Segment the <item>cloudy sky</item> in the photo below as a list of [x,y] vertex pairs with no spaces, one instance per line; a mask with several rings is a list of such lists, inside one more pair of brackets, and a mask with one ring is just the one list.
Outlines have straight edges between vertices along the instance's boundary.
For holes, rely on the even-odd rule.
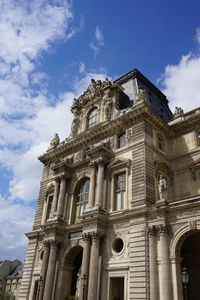
[[0,228],[0,259],[24,259],[27,241],[23,233],[31,231],[32,222],[38,194],[42,167],[36,158],[45,151],[54,133],[58,132],[62,140],[68,136],[72,118],[70,108],[73,98],[78,96],[87,86],[91,78],[102,79],[106,78],[115,79],[133,69],[137,68],[167,95],[172,111],[175,106],[181,106],[186,112],[200,105],[200,0],[170,0],[166,1],[154,0],[145,0],[141,1],[131,0],[73,0],[0,0]]

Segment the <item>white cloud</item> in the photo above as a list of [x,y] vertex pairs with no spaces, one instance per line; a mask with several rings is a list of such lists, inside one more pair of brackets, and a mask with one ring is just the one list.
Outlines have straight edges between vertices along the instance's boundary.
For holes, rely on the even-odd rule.
[[93,40],[92,41],[89,46],[90,46],[90,47],[94,52],[95,58],[100,51],[101,47],[105,46],[104,45],[104,36],[102,32],[99,27],[100,26],[96,26]]
[[79,67],[79,73],[83,73],[85,70],[85,64],[82,62],[80,62]]
[[25,252],[27,245],[27,239],[24,234],[24,232],[30,232],[32,227],[34,212],[34,208],[20,204],[15,204],[7,203],[5,199],[0,198],[0,223],[1,229],[0,234],[1,256],[1,260],[8,259],[15,259],[17,258],[23,260],[24,258]]
[[[3,189],[0,195],[0,221],[1,231],[0,235],[1,253],[1,258],[22,258],[27,240],[24,236],[24,232],[30,231],[33,223],[34,210],[32,204],[38,197],[42,165],[36,158],[45,152],[55,132],[60,135],[61,140],[68,137],[73,116],[70,111],[72,100],[85,90],[90,83],[91,78],[104,79],[107,75],[100,72],[86,72],[84,63],[80,64],[80,78],[76,78],[73,92],[66,92],[58,97],[55,102],[55,95],[48,95],[48,76],[38,71],[37,67],[44,52],[51,51],[55,41],[59,39],[65,41],[74,36],[83,26],[83,17],[78,28],[70,27],[73,17],[68,0],[37,0],[31,1],[19,0],[17,6],[15,0],[2,0],[0,4],[1,13],[0,18],[0,175],[5,178],[5,170],[9,171],[9,192]],[[102,43],[102,36],[100,31],[96,30],[96,40],[99,48]]]
[[[200,53],[196,54],[190,53],[186,55],[183,55],[180,61],[177,65],[168,65],[165,69],[165,71],[161,79],[161,82],[164,87],[163,93],[167,95],[171,109],[174,111],[175,106],[182,107],[184,111],[188,111],[200,106]],[[200,46],[200,30],[198,27],[196,35],[196,39]]]
[[53,44],[59,39],[66,41],[77,33],[78,29],[70,26],[73,17],[68,0],[56,0],[52,1],[38,0],[31,1],[19,0],[16,5],[16,0],[2,0],[0,4],[0,126],[0,173],[2,178],[6,178],[2,172],[9,170],[9,192],[1,185],[2,195],[0,195],[0,221],[1,231],[0,235],[1,253],[1,258],[10,258],[21,257],[27,241],[23,233],[31,230],[34,210],[32,206],[32,201],[37,199],[42,166],[37,159],[46,149],[55,130],[60,131],[61,137],[65,136],[72,117],[67,107],[72,99],[69,93],[59,97],[56,104],[53,96],[47,93],[48,75],[37,71],[38,62],[45,52],[52,51]]
[[97,42],[98,40],[99,46],[104,46],[104,37],[102,32],[99,27],[100,26],[96,26],[95,33],[95,37]]

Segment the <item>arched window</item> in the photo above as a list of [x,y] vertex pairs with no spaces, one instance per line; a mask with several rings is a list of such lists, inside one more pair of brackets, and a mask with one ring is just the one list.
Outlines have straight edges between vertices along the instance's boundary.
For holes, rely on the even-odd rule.
[[81,183],[79,187],[77,195],[76,212],[76,219],[82,216],[83,213],[86,207],[87,201],[88,203],[89,195],[89,190],[90,180],[89,178],[85,178]]
[[98,110],[96,107],[90,111],[87,117],[87,127],[89,128],[93,126],[98,123]]

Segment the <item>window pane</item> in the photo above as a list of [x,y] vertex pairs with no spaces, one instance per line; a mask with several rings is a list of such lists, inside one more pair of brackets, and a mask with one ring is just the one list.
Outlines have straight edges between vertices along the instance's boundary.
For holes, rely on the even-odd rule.
[[81,217],[85,209],[89,196],[89,192],[90,180],[88,179],[84,179],[86,180],[82,181],[80,186],[79,189],[77,197],[77,203],[76,214],[76,218]]
[[116,210],[120,210],[125,208],[126,206],[126,174],[125,172],[116,176],[115,189],[115,198],[116,196],[115,202],[116,200],[115,206]]
[[122,133],[118,138],[118,148],[124,147],[126,143],[126,137],[125,133]]
[[121,196],[119,191],[117,194],[116,192],[116,210],[120,210],[121,208]]
[[90,127],[94,125],[98,122],[98,111],[96,107],[95,109],[90,112],[88,116],[88,127]]

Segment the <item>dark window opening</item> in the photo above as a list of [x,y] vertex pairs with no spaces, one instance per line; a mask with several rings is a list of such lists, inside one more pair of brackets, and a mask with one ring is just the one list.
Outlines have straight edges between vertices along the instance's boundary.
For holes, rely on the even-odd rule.
[[125,146],[126,144],[126,135],[127,134],[123,133],[119,135],[118,140],[118,148],[121,148]]

